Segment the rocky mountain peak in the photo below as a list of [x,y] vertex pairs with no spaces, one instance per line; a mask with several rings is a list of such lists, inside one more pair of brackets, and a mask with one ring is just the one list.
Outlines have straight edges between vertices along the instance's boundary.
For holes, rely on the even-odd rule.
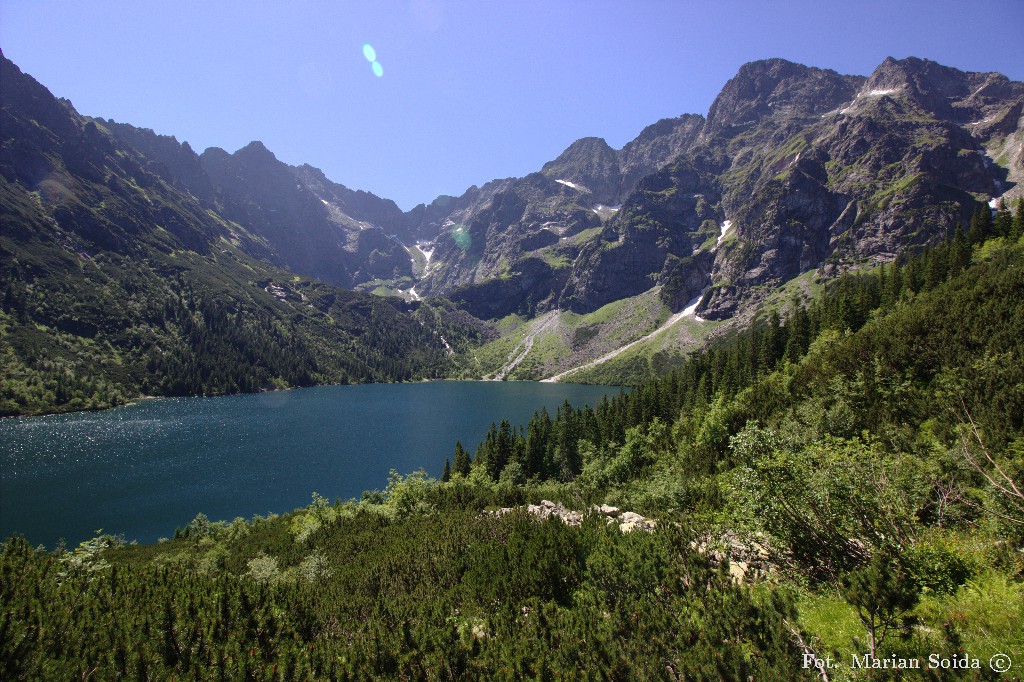
[[590,136],[578,139],[574,142],[555,160],[546,164],[541,170],[547,174],[546,169],[550,166],[556,165],[567,160],[571,160],[581,158],[587,158],[593,156],[614,156],[615,151],[603,138]]
[[951,112],[950,99],[967,95],[966,74],[930,61],[912,57],[900,60],[888,57],[871,75],[859,94],[862,96],[871,95],[901,96],[914,102],[928,111],[948,116]]
[[571,144],[558,158],[544,165],[541,172],[545,176],[579,190],[592,192],[598,202],[611,202],[614,198],[618,183],[619,168],[617,152],[603,139],[596,137],[585,137]]
[[981,113],[984,107],[992,105],[1003,106],[1009,100],[1016,100],[1024,95],[1024,90],[1019,83],[1012,82],[1001,74],[988,72],[964,72],[929,60],[912,57],[898,60],[889,56],[871,75],[861,91],[860,95],[884,93],[894,96],[901,95],[933,114],[963,123]]
[[704,116],[693,114],[686,114],[675,118],[663,119],[645,128],[636,138],[625,145],[619,153],[619,164],[621,175],[620,193],[615,203],[621,203],[624,198],[636,188],[642,178],[664,167],[693,145],[705,124]]
[[[12,129],[4,119],[8,117],[20,117],[38,122],[42,128],[52,132],[54,138],[76,135],[78,131],[74,118],[76,113],[69,100],[58,100],[43,86],[28,74],[23,73],[19,67],[5,57],[0,50],[0,110],[3,114],[4,126]],[[44,147],[53,143],[53,139],[44,139],[45,133],[32,131],[31,140],[23,140],[20,144],[37,143]]]
[[740,68],[736,76],[729,80],[710,108],[704,137],[719,135],[728,137],[758,124],[764,119],[776,117],[805,118],[818,117],[853,99],[864,78],[856,76],[843,76],[832,70],[813,68],[776,58],[747,63]]
[[236,151],[234,155],[237,159],[249,162],[262,161],[271,163],[278,162],[277,158],[261,141],[255,140]]
[[322,170],[308,164],[289,168],[299,183],[307,188],[320,200],[341,211],[353,220],[386,229],[389,234],[397,234],[407,241],[415,241],[404,233],[405,217],[400,208],[392,201],[362,190],[354,190],[328,179]]

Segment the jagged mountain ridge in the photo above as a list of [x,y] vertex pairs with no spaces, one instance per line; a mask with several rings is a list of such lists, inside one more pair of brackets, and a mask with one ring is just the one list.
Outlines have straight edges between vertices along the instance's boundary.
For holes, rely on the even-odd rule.
[[555,308],[584,312],[661,285],[664,301],[675,309],[704,291],[699,313],[708,318],[726,318],[761,290],[812,269],[891,258],[899,251],[944,239],[971,214],[977,202],[1017,194],[1024,164],[1023,85],[996,73],[966,73],[919,58],[889,59],[869,77],[843,75],[778,59],[747,63],[723,88],[705,118],[693,115],[656,123],[617,153],[599,138],[580,139],[536,175],[490,183],[457,201],[464,203],[443,221],[432,260],[419,291],[458,299],[479,315],[491,317],[518,311],[529,315]]
[[852,76],[775,59],[746,63],[724,87],[705,117],[694,114],[658,121],[617,151],[600,138],[581,138],[535,174],[493,181],[403,212],[391,201],[329,181],[319,169],[284,165],[258,141],[231,154],[214,147],[198,155],[187,145],[137,128],[97,119],[119,139],[145,154],[153,170],[259,238],[267,247],[257,255],[276,265],[344,287],[384,290],[408,296],[448,296],[478,316],[493,318],[516,312],[529,317],[553,308],[588,313],[609,302],[661,287],[663,302],[676,310],[703,291],[700,315],[719,319],[731,316],[757,292],[804,272],[872,259],[889,260],[899,251],[942,239],[973,210],[974,204],[1014,189],[1024,174],[1021,116],[1024,86],[995,73],[965,73],[923,59],[886,60],[869,76]]
[[601,138],[582,138],[538,172],[525,177],[492,182],[475,191],[473,199],[452,211],[445,219],[436,238],[435,254],[419,288],[426,294],[449,296],[483,317],[499,317],[513,311],[529,315],[562,305],[562,298],[582,246],[597,237],[604,222],[614,216],[623,200],[632,194],[642,179],[665,165],[696,139],[704,117],[689,115],[652,124],[620,150],[614,150]]
[[[776,101],[781,115],[769,107],[757,117],[716,136],[717,118],[712,120],[708,146],[722,150],[729,163],[720,176],[723,189],[722,213],[736,226],[736,239],[716,255],[710,290],[700,310],[707,317],[728,317],[754,287],[777,283],[814,268],[866,259],[890,260],[897,252],[947,238],[958,224],[964,224],[978,202],[1004,193],[1012,161],[1001,167],[990,160],[987,146],[993,139],[993,128],[970,124],[998,111],[1002,117],[1017,115],[1013,134],[1024,138],[1019,113],[1024,97],[1024,84],[1011,82],[997,74],[969,74],[913,57],[902,61],[888,59],[866,81],[845,81],[858,89],[850,100],[835,79],[826,80],[820,94],[792,88],[785,90],[793,95]],[[748,64],[734,80],[742,85],[760,76],[759,70],[766,65],[769,72],[792,68],[775,63]],[[983,97],[981,93],[985,82],[1004,85],[1001,97]],[[733,95],[733,88],[727,85],[712,111]],[[800,107],[804,98],[820,102],[815,108]]]
[[[268,246],[259,256],[281,267],[348,288],[369,288],[382,281],[410,293],[414,284],[422,295],[448,295],[479,315],[496,318],[515,310],[531,314],[539,307],[555,305],[569,273],[563,264],[576,258],[582,238],[564,244],[580,232],[599,226],[646,176],[679,154],[699,133],[704,117],[690,115],[654,123],[619,151],[597,138],[587,138],[574,144],[540,171],[527,177],[491,181],[480,187],[472,187],[459,197],[442,197],[404,213],[392,202],[330,181],[320,170],[308,165],[293,167],[281,162],[258,140],[231,154],[216,147],[197,155],[187,143],[126,124],[96,119],[121,141],[146,154],[151,169],[172,184],[193,194],[201,203],[259,236]],[[425,273],[417,267],[414,251],[418,242],[433,256]],[[533,260],[524,254],[562,243],[560,248]]]
[[274,264],[349,289],[379,279],[411,278],[412,270],[408,252],[396,233],[385,233],[380,224],[399,230],[404,221],[403,212],[392,202],[363,191],[354,191],[328,180],[319,169],[310,166],[292,167],[278,160],[261,142],[255,141],[232,154],[214,146],[197,155],[187,143],[178,144],[176,138],[156,135],[153,131],[107,120],[96,119],[120,141],[146,154],[152,170],[175,186],[188,191],[206,207],[260,235],[270,248],[258,255]]

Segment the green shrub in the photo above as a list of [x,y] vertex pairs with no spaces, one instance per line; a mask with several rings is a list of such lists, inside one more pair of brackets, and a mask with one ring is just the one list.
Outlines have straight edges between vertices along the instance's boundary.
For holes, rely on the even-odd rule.
[[976,559],[956,545],[953,539],[947,536],[935,534],[904,549],[903,561],[913,581],[927,593],[952,594],[972,577],[978,568]]

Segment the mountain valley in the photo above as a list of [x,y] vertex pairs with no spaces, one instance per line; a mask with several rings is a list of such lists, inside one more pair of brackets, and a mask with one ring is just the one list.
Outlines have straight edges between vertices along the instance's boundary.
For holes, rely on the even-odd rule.
[[[540,379],[562,374],[581,381],[593,373],[571,371],[618,351],[631,357],[629,370],[601,372],[603,378],[634,382],[677,365],[706,339],[746,323],[784,291],[796,295],[845,270],[890,260],[950,238],[981,203],[1014,202],[1024,170],[1024,85],[993,73],[965,73],[923,59],[886,60],[869,77],[842,75],[777,59],[748,63],[724,87],[706,116],[691,114],[656,122],[617,151],[599,138],[581,138],[534,174],[493,181],[403,212],[394,202],[332,182],[313,166],[288,166],[258,141],[232,153],[213,147],[198,155],[187,143],[124,123],[83,117],[4,60],[5,303],[5,356],[11,375],[31,377],[25,355],[41,344],[52,372],[82,372],[97,329],[130,326],[84,304],[104,278],[89,269],[107,256],[125,273],[124,257],[145,263],[135,288],[162,290],[157,299],[184,286],[183,274],[211,269],[209,291],[240,286],[225,310],[244,298],[264,308],[305,303],[304,312],[338,320],[327,299],[412,321],[410,342],[431,356],[402,369],[341,371],[336,362],[253,382],[221,381],[215,389],[195,377],[173,388],[142,379],[147,370],[114,368],[106,351],[107,370],[85,369],[85,384],[100,382],[119,395],[94,404],[113,404],[141,392],[217,392],[345,380],[375,380],[436,376]],[[61,284],[65,312],[47,314],[39,278],[59,271],[64,282],[83,280],[76,292]],[[65,334],[62,350],[36,338],[18,315]],[[151,356],[156,340],[131,340],[136,357]],[[7,413],[40,410],[17,406],[13,389],[7,389]],[[139,311],[163,328],[174,327],[156,313]],[[355,297],[345,289],[377,294],[373,300]]]
[[[148,396],[246,396],[147,403],[106,413],[5,419],[1,501],[55,529],[153,513],[182,520],[155,543],[140,544],[113,527],[73,546],[36,547],[23,520],[0,546],[0,679],[474,680],[565,679],[772,680],[1013,680],[1024,660],[1024,87],[997,73],[967,73],[918,58],[887,59],[868,76],[851,76],[773,58],[744,64],[707,111],[658,121],[620,149],[587,136],[526,177],[498,179],[402,212],[394,202],[340,185],[312,165],[290,166],[257,140],[234,152],[192,146],[134,125],[82,115],[0,54],[0,416],[103,409]],[[471,413],[518,389],[558,399],[492,422],[476,444],[459,435]],[[448,378],[590,382],[602,387],[456,382],[269,391],[321,384],[406,382]],[[386,483],[344,501],[359,470],[392,464]],[[573,402],[555,392],[567,387],[601,400]],[[421,394],[403,407],[392,389]]]

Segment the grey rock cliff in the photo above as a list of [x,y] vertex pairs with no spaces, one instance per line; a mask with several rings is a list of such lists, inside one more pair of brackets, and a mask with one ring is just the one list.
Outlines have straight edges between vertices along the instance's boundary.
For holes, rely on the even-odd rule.
[[454,295],[485,315],[515,311],[533,314],[554,307],[585,312],[660,284],[663,300],[675,309],[708,287],[698,312],[706,318],[733,316],[744,302],[803,272],[845,262],[892,259],[900,252],[944,239],[982,202],[1001,195],[1015,196],[1024,177],[1024,85],[994,73],[966,73],[925,60],[889,58],[869,76],[844,75],[775,58],[746,64],[727,82],[704,118],[695,114],[657,122],[618,151],[597,137],[578,140],[534,176],[496,181],[450,202],[451,212],[435,214],[437,251],[420,289],[434,295]]

